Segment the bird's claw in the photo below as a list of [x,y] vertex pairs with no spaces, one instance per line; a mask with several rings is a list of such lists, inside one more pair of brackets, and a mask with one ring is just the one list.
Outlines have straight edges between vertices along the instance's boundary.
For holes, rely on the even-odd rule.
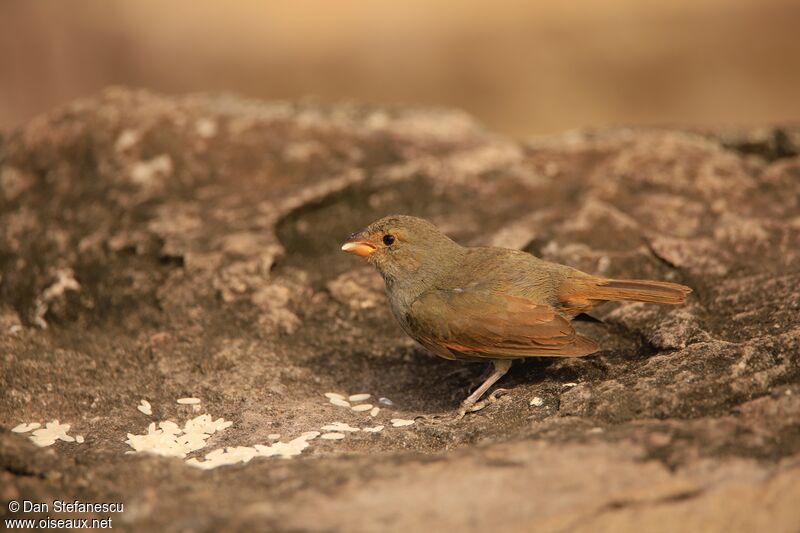
[[417,415],[414,419],[424,422],[433,423],[440,423],[448,421],[459,421],[465,417],[467,413],[477,412],[483,409],[487,406],[496,402],[499,397],[511,391],[507,389],[500,388],[496,390],[485,399],[477,402],[467,401],[463,402],[457,411],[450,417],[445,414]]
[[510,392],[510,390],[509,389],[501,388],[497,388],[493,393],[489,395],[488,400],[487,398],[488,403],[492,403],[496,402],[499,397],[506,394]]
[[418,415],[413,419],[416,421],[431,423],[439,423],[443,422],[447,420],[447,416],[443,414],[432,414],[428,415]]
[[471,403],[464,402],[455,415],[454,420],[460,420],[468,413],[476,412],[482,410],[487,406],[496,402],[499,397],[509,392],[509,390],[507,389],[500,388],[496,390],[485,399],[474,403],[470,402]]

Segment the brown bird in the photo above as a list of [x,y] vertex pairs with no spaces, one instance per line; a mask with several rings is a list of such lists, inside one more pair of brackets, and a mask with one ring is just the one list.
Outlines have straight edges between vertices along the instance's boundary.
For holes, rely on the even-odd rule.
[[462,404],[456,418],[481,408],[494,399],[497,391],[487,400],[479,402],[484,393],[506,373],[515,359],[540,356],[563,357],[581,357],[597,351],[599,346],[593,341],[576,333],[570,322],[572,318],[606,301],[628,300],[664,304],[681,304],[692,289],[683,285],[659,281],[611,279],[590,275],[570,267],[546,261],[519,250],[484,247],[463,247],[449,238],[428,221],[410,216],[392,215],[376,221],[360,232],[352,234],[342,247],[344,251],[366,258],[383,276],[392,311],[406,333],[436,355],[452,360],[493,362],[494,371]]

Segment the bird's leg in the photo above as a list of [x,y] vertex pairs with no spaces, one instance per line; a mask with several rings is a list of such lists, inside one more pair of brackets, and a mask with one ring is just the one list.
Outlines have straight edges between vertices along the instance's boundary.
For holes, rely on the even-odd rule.
[[454,419],[459,420],[464,417],[467,412],[471,412],[478,411],[494,401],[497,394],[505,391],[505,389],[499,389],[488,398],[490,399],[480,402],[478,401],[488,389],[498,381],[510,368],[512,363],[511,360],[501,359],[503,360],[494,360],[494,372],[467,398],[462,403]]

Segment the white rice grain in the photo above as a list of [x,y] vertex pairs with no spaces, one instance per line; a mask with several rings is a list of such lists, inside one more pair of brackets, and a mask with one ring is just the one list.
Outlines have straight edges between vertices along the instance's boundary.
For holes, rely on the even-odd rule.
[[356,412],[360,412],[369,411],[373,409],[373,405],[371,404],[360,404],[355,406],[354,407],[353,405],[352,410]]
[[349,401],[354,402],[359,402],[364,401],[370,398],[372,394],[364,393],[360,393],[358,394],[354,394],[349,396]]
[[343,433],[333,432],[329,432],[331,433],[326,433],[322,434],[320,438],[322,439],[329,440],[340,440],[345,438],[345,435]]
[[370,414],[371,417],[376,417],[380,411],[380,408],[376,406],[371,409]]
[[202,401],[198,398],[192,397],[184,397],[186,398],[181,398],[177,400],[177,403],[183,405],[194,405],[202,403],[200,402]]
[[530,400],[530,405],[533,406],[540,407],[544,404],[544,400],[540,397],[536,396]]
[[[181,432],[181,428],[174,422],[167,420],[168,421],[163,421],[158,424],[158,426],[165,434],[172,435],[176,435]],[[192,424],[194,420],[189,420],[186,424]]]
[[44,447],[49,446],[55,443],[57,439],[48,433],[46,432],[40,433],[36,433],[43,430],[40,429],[35,431],[30,438],[33,443],[40,447]]
[[81,435],[77,435],[75,438],[76,442],[79,443],[84,443],[84,437]]
[[364,433],[365,432],[372,433],[376,433],[381,431],[385,428],[384,427],[383,425],[378,425],[378,426],[363,428]]
[[43,447],[53,445],[58,439],[66,442],[74,442],[75,438],[67,434],[70,428],[70,424],[60,424],[58,420],[53,420],[53,421],[46,423],[44,428],[35,429],[30,437],[31,441],[38,446]]
[[214,420],[207,413],[186,421],[182,428],[175,423],[169,420],[159,422],[157,427],[154,422],[149,425],[145,434],[141,435],[136,435],[129,433],[126,442],[135,452],[147,452],[165,456],[179,457],[184,458],[187,454],[205,448],[207,439],[213,434],[229,427],[232,423],[221,418]]
[[353,427],[346,423],[338,422],[334,422],[324,426],[321,429],[325,431],[332,431],[339,432],[343,431],[348,432],[355,432],[360,431],[359,428]]
[[271,457],[275,456],[287,459],[301,454],[309,445],[307,441],[317,436],[320,432],[306,432],[302,436],[287,442],[276,442],[270,445],[257,444],[252,447],[244,446],[221,448],[208,453],[202,461],[196,458],[186,460],[187,465],[207,470],[222,466],[248,462],[257,457]]
[[331,404],[342,407],[347,407],[349,408],[351,406],[349,402],[345,400],[341,400],[337,398],[332,398],[329,400]]
[[402,419],[396,418],[394,418],[390,420],[394,428],[395,427],[401,427],[413,425],[415,422],[415,420]]
[[336,399],[341,400],[346,400],[345,396],[341,394],[332,392],[327,392],[323,394],[326,397],[330,400]]
[[11,429],[12,432],[19,433],[24,433],[41,427],[41,424],[37,422],[29,423],[30,424],[22,423]]

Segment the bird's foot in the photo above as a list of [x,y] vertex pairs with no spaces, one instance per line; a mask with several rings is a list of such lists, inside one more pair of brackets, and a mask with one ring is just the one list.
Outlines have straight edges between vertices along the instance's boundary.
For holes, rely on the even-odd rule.
[[499,397],[509,392],[509,390],[507,389],[500,388],[496,390],[485,399],[477,402],[466,400],[468,401],[463,402],[461,406],[454,416],[455,421],[461,420],[466,414],[479,411],[491,404],[496,402]]
[[450,421],[458,421],[464,418],[466,414],[479,411],[491,404],[495,403],[499,397],[511,391],[507,389],[499,388],[492,393],[485,399],[477,402],[468,398],[464,401],[456,412],[451,415],[443,414],[417,415],[414,420],[432,424],[438,424]]
[[430,424],[437,424],[448,421],[449,417],[445,414],[437,413],[438,414],[421,415],[417,415],[413,420],[417,421]]

